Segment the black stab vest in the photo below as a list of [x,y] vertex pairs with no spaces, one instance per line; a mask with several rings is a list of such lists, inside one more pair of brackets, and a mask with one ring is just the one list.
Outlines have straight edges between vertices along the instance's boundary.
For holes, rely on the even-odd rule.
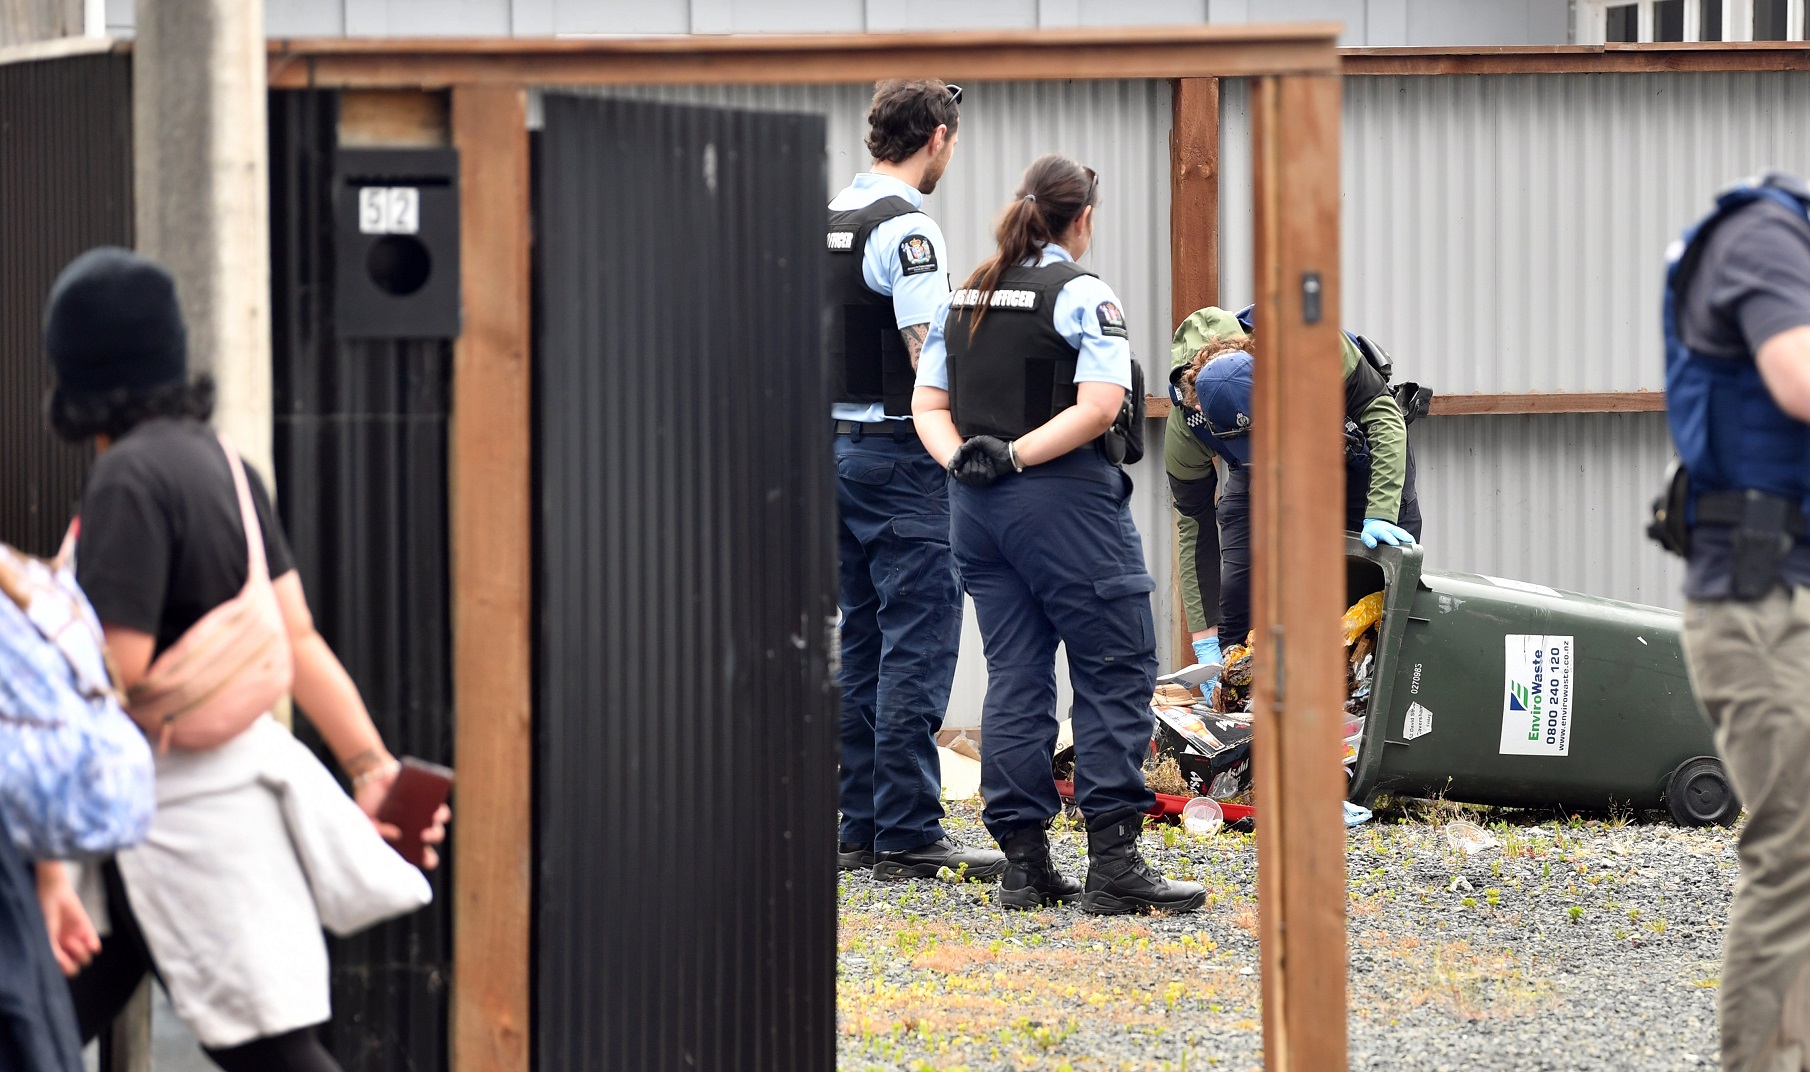
[[1074,381],[1079,351],[1054,328],[1053,309],[1061,288],[1075,278],[1094,275],[1071,262],[1057,261],[1041,267],[1018,266],[1003,271],[984,317],[970,339],[970,329],[982,294],[969,288],[955,291],[945,329],[951,415],[963,437],[985,435],[1016,439],[1077,402],[1077,388]]
[[891,297],[871,290],[864,280],[863,265],[867,240],[876,226],[899,216],[922,211],[903,198],[889,195],[857,210],[829,210],[827,231],[829,307],[825,344],[831,365],[833,397],[836,402],[866,404],[881,402],[888,416],[910,416],[915,373],[897,324]]

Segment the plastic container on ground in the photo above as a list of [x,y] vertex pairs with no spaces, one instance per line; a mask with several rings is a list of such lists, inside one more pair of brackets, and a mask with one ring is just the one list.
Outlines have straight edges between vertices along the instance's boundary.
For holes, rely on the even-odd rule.
[[1385,594],[1368,715],[1349,787],[1349,798],[1362,804],[1378,793],[1432,796],[1490,805],[1579,809],[1667,807],[1676,822],[1691,824],[1732,821],[1739,809],[1688,681],[1680,644],[1681,615],[1667,610],[1556,590],[1539,584],[1423,568],[1420,548],[1367,548],[1355,537],[1347,537],[1347,603],[1379,590]]

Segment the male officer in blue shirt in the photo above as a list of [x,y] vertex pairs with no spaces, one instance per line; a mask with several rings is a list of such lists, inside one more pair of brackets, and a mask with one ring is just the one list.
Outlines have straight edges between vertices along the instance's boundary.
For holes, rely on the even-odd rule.
[[829,204],[829,313],[826,343],[834,380],[833,420],[838,483],[842,693],[839,867],[872,867],[877,878],[932,877],[945,868],[977,878],[997,877],[1006,867],[1001,853],[967,848],[945,834],[942,824],[940,765],[934,737],[946,713],[961,632],[962,598],[951,552],[946,474],[921,446],[910,415],[917,358],[937,307],[949,296],[947,253],[939,227],[922,211],[923,197],[934,190],[955,151],[961,90],[937,80],[902,80],[877,83],[869,114],[872,172],[861,174]]

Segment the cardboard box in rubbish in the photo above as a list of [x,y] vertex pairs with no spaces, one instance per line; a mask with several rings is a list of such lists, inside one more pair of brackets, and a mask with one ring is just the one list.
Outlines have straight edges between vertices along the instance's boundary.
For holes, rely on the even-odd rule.
[[1247,721],[1218,714],[1197,704],[1193,707],[1152,707],[1155,718],[1155,745],[1157,754],[1174,758],[1192,794],[1225,800],[1239,797],[1249,789],[1251,781],[1250,758],[1251,724]]

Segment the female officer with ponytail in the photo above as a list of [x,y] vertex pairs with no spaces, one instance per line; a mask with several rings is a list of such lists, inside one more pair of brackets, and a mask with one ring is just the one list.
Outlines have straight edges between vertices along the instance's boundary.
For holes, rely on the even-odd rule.
[[[1132,362],[1122,308],[1110,287],[1074,262],[1092,242],[1098,176],[1068,157],[1050,154],[1033,162],[997,226],[998,253],[975,270],[933,323],[921,355],[913,408],[920,439],[951,476],[951,544],[982,631],[990,679],[983,714],[982,788],[985,823],[1008,857],[1000,901],[1020,909],[1076,900],[1094,914],[1197,909],[1205,898],[1201,885],[1168,880],[1143,862],[1136,845],[1153,799],[1140,771],[1153,728],[1148,707],[1156,666],[1150,594],[1154,588],[1129,511],[1130,480],[1117,465],[1108,436],[1133,386]],[[1060,806],[1051,768],[1058,727],[1053,659],[1058,643],[1065,643],[1073,688],[1077,802],[1089,825],[1089,868],[1085,887],[1053,869],[1044,831]]]

